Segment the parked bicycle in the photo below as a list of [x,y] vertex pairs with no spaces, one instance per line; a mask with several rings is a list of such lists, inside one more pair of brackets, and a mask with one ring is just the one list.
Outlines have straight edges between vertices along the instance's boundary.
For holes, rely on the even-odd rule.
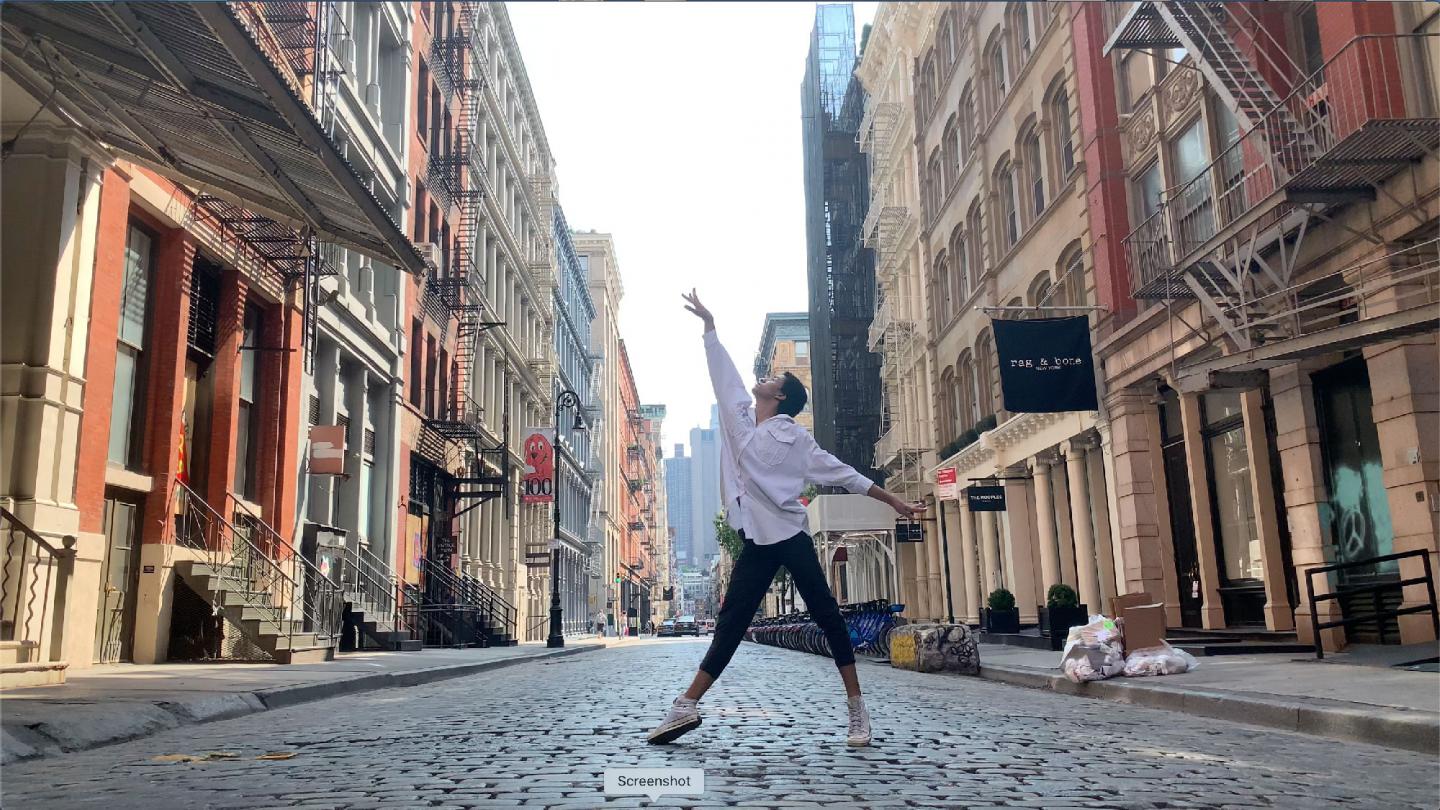
[[[841,606],[840,611],[845,619],[855,653],[888,658],[890,633],[896,625],[896,615],[901,607],[883,599],[869,602]],[[830,657],[831,653],[823,632],[806,611],[759,619],[753,622],[746,635],[747,640],[763,644],[797,650]]]

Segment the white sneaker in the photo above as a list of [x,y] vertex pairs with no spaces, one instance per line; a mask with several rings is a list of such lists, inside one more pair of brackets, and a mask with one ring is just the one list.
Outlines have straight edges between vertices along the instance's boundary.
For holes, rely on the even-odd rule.
[[698,701],[681,696],[675,699],[662,723],[649,734],[648,739],[649,744],[663,744],[671,742],[702,724],[698,710]]
[[862,697],[853,697],[848,699],[849,719],[847,742],[849,746],[856,747],[870,746],[871,740],[871,730],[870,719]]

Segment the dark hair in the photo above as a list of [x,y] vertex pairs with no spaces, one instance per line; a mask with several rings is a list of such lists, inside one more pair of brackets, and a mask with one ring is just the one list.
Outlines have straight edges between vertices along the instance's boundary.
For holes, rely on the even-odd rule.
[[781,392],[785,397],[778,403],[778,412],[793,417],[799,414],[804,408],[809,398],[804,384],[793,374],[786,372],[781,383]]

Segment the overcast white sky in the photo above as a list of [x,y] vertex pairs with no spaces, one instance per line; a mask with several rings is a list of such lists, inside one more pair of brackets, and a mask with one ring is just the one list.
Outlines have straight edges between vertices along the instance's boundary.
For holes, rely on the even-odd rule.
[[[668,405],[665,433],[667,458],[695,425],[707,425],[713,396],[705,369],[699,322],[682,308],[681,293],[695,287],[716,316],[717,330],[748,384],[766,312],[807,310],[800,89],[814,16],[814,3],[509,3],[508,7],[557,166],[560,200],[572,229],[614,233],[624,288],[620,320],[642,402]],[[857,31],[872,19],[878,3],[855,3]]]

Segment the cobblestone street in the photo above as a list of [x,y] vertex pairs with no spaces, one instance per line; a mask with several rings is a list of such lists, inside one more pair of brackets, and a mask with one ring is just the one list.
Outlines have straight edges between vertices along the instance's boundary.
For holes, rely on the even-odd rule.
[[[708,640],[643,640],[548,662],[535,662],[427,686],[376,691],[167,732],[142,740],[5,768],[5,805],[32,808],[504,807],[641,806],[646,798],[604,798],[605,767],[700,767],[707,773],[704,798],[663,797],[659,806],[840,807],[1248,808],[1279,807],[1433,808],[1440,783],[1433,761],[1423,755],[1291,734],[955,677],[917,674],[861,663],[875,725],[875,744],[869,749],[846,749],[842,692],[829,660],[745,643],[724,678],[701,705],[706,724],[669,747],[647,747],[643,737],[693,671]],[[234,759],[194,763],[156,762],[158,755],[234,752]],[[258,754],[294,751],[290,760],[256,760]]]

